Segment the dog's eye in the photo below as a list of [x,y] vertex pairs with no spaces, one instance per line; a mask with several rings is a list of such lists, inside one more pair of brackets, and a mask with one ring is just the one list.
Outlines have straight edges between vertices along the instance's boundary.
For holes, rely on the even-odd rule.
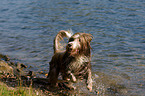
[[70,37],[69,42],[74,41],[74,38],[71,38]]
[[81,39],[79,39],[79,42],[81,42]]

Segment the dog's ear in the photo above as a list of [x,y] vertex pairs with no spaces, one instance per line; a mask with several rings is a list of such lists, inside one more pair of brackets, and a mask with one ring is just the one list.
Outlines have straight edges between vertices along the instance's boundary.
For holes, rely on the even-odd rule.
[[91,34],[87,33],[82,33],[81,37],[82,35],[85,40],[86,41],[91,42],[91,41],[93,37]]
[[85,55],[86,56],[90,56],[91,54],[91,48],[90,43],[93,37],[91,34],[85,33],[80,33],[80,35],[79,40],[81,45],[80,52],[81,53]]

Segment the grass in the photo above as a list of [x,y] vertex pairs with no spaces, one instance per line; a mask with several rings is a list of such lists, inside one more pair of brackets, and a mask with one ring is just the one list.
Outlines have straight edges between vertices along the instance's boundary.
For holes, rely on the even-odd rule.
[[0,83],[0,90],[1,88],[0,92],[0,96],[42,96],[42,94],[39,94],[39,92],[35,90],[31,87],[20,87],[22,86],[17,87],[13,88],[15,87],[9,87],[5,84],[1,82]]

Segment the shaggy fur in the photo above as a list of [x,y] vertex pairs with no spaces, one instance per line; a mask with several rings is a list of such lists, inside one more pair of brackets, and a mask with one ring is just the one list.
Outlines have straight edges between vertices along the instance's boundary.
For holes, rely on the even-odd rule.
[[[92,39],[92,35],[87,33],[76,33],[73,35],[68,31],[61,30],[56,36],[54,40],[54,54],[51,61],[50,62],[50,69],[47,77],[49,81],[48,81],[52,86],[56,86],[57,84],[59,72],[61,75],[63,80],[68,82],[68,87],[71,88],[75,88],[72,86],[72,82],[76,82],[78,78],[79,79],[86,79],[87,88],[91,91],[92,90],[92,86],[91,69],[91,63],[90,65],[91,57],[91,50],[90,43]],[[65,37],[69,38],[68,45],[67,43],[66,48],[65,50],[61,50],[62,48],[62,46],[60,42]]]

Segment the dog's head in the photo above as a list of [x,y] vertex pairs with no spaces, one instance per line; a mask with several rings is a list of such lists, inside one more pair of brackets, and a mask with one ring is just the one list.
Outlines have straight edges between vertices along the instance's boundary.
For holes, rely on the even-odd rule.
[[84,54],[86,56],[90,56],[90,49],[91,51],[90,43],[92,39],[92,35],[87,33],[75,33],[74,35],[69,38],[69,41],[66,47],[66,51],[69,53],[71,53],[69,54],[73,56],[80,55]]

